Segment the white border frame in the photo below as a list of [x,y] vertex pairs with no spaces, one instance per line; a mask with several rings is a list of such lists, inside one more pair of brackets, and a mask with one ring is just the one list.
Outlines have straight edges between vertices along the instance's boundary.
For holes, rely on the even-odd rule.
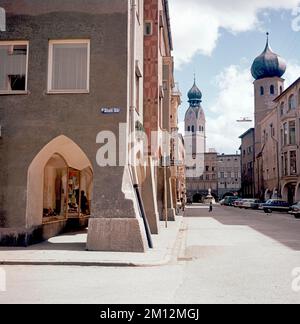
[[19,95],[28,94],[28,75],[29,57],[29,41],[0,41],[0,46],[22,45],[26,45],[27,47],[26,67],[25,90],[18,91],[0,90],[0,95]]
[[[86,94],[90,93],[90,39],[65,39],[63,40],[49,40],[48,53],[48,76],[47,93],[50,94]],[[87,44],[87,89],[78,89],[56,90],[52,90],[52,83],[53,51],[53,45],[57,45],[55,44]]]

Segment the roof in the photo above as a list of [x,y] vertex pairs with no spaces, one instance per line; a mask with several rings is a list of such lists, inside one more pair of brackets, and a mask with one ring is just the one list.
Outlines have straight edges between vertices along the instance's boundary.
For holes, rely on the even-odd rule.
[[168,31],[169,41],[170,49],[173,50],[173,41],[171,29],[170,16],[169,8],[169,4],[168,0],[165,0],[164,3],[166,15],[167,23],[167,27]]
[[278,96],[274,99],[274,102],[277,102],[285,95],[299,82],[300,82],[300,77],[292,84],[284,91]]
[[255,129],[253,128],[251,128],[249,129],[239,137],[241,139],[248,135],[250,133],[255,131]]

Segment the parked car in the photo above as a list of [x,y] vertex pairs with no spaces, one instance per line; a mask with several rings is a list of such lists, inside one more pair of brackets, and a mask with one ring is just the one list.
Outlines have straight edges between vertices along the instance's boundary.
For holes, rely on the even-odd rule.
[[255,200],[255,201],[251,203],[251,207],[250,208],[254,210],[257,210],[261,208],[264,203],[265,202],[263,202],[259,200]]
[[291,211],[289,213],[295,216],[295,218],[299,219],[300,217],[300,202],[298,202],[298,203],[294,205],[291,207]]
[[272,200],[268,200],[266,203],[262,204],[261,209],[266,213],[272,213],[273,211],[288,212],[291,210],[289,203],[285,201],[277,199],[270,199]]
[[243,206],[244,199],[238,199],[233,202],[233,206],[237,208],[241,208],[242,204]]
[[226,198],[225,196],[225,200],[224,205],[227,206],[233,206],[233,204],[236,200],[240,199],[240,197],[234,196],[227,196]]
[[223,199],[219,202],[221,206],[223,206],[225,202],[225,199]]
[[260,203],[260,201],[255,199],[244,199],[241,205],[241,208],[250,209],[251,209],[253,204],[258,203]]

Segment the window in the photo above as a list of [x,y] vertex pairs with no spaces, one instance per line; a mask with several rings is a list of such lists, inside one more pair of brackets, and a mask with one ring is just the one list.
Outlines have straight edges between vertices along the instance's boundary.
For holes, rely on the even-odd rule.
[[136,73],[136,110],[139,114],[140,108],[140,78]]
[[289,124],[289,144],[291,145],[295,145],[296,143],[296,122],[294,121],[290,121]]
[[288,143],[288,124],[286,123],[284,124],[283,133],[284,133],[283,142],[283,143],[285,147]]
[[291,151],[290,154],[290,174],[292,175],[296,175],[297,173],[297,166],[296,151]]
[[289,110],[296,109],[295,97],[296,96],[292,95],[289,97],[288,104]]
[[65,40],[63,41],[50,41],[49,46],[49,65],[48,69],[49,73],[48,80],[48,92],[57,93],[85,93],[89,92],[90,44],[90,40]]
[[270,94],[273,95],[275,94],[275,89],[274,85],[271,85],[270,88]]
[[28,63],[28,42],[0,42],[0,94],[12,94],[23,93],[27,91],[27,85]]
[[280,86],[280,93],[281,95],[283,91],[283,87],[281,86]]
[[191,131],[191,127],[189,126],[188,125],[187,131],[190,132]]
[[284,103],[281,103],[280,108],[280,115],[283,116],[284,114]]
[[283,175],[286,176],[288,175],[288,154],[286,151],[284,154],[284,164],[283,162],[284,166],[284,171]]
[[206,166],[206,172],[209,172],[209,166]]
[[145,23],[144,32],[145,36],[151,36],[153,32],[152,23],[153,22],[148,21],[146,22]]
[[261,86],[260,89],[260,95],[263,96],[264,94],[264,87]]
[[5,9],[0,7],[0,31],[6,31],[6,14]]
[[196,132],[195,131],[195,127],[193,125],[192,127],[192,133]]

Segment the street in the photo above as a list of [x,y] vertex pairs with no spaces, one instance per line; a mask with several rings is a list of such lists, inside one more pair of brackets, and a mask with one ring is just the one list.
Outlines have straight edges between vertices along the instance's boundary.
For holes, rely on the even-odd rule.
[[178,246],[174,251],[173,261],[168,266],[137,268],[39,266],[3,266],[7,277],[7,292],[0,292],[0,303],[92,303],[96,304],[143,303],[179,304],[192,303],[198,304],[207,303],[300,303],[300,294],[292,290],[292,270],[300,266],[300,221],[287,214],[265,214],[260,211],[244,210],[216,206],[212,213],[208,213],[208,207],[198,205],[189,207],[186,212]]

